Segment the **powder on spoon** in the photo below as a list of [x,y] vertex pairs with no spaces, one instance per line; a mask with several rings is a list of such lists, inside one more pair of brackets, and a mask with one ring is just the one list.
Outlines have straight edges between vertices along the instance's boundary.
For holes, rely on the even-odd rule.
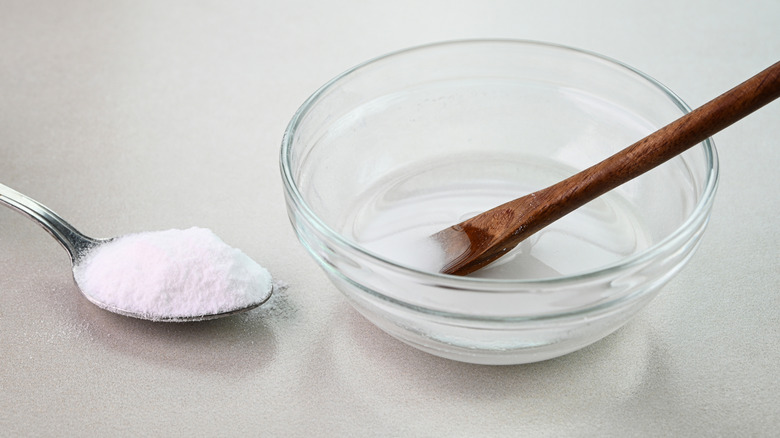
[[136,233],[117,238],[90,251],[74,268],[74,278],[84,293],[99,306],[112,310],[137,314],[152,320],[217,314],[245,307],[265,301],[272,291],[272,278],[268,271],[238,249],[230,247],[210,230],[194,227],[189,229]]

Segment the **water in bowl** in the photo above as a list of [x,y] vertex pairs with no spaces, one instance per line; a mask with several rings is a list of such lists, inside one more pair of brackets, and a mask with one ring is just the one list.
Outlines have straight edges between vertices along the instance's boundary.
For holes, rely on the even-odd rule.
[[[502,203],[542,188],[566,171],[561,168],[524,159],[517,174],[526,177],[504,180],[477,178],[451,181],[439,184],[423,184],[426,175],[435,180],[440,169],[431,167],[429,171],[420,172],[420,168],[402,170],[367,189],[347,222],[346,233],[362,246],[391,261],[424,271],[438,272],[445,263],[440,247],[429,236],[440,230]],[[649,233],[635,212],[635,208],[616,190],[593,201],[539,232],[519,245],[507,255],[469,276],[498,279],[539,279],[572,275],[608,265],[646,248],[652,244]],[[449,170],[447,174],[458,174]]]

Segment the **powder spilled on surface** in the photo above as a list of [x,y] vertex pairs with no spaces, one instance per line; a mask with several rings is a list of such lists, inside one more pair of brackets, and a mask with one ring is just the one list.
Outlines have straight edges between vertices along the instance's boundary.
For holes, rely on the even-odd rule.
[[242,308],[263,302],[270,296],[273,286],[272,278],[268,271],[241,251],[226,244],[210,230],[195,227],[184,230],[171,230],[131,234],[117,238],[90,251],[74,268],[74,278],[84,293],[99,306],[122,313],[133,313],[152,320],[217,314]]

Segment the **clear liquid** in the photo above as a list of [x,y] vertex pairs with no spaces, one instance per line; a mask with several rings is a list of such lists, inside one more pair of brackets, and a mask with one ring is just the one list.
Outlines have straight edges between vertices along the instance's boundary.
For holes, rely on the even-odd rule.
[[[403,182],[396,179],[394,183],[372,187],[348,222],[345,230],[356,242],[386,259],[420,270],[437,272],[444,266],[444,256],[440,248],[429,236],[445,228],[507,201],[539,189],[543,186],[514,182],[477,180],[418,193],[410,192]],[[616,192],[610,192],[573,212],[522,242],[508,254],[469,276],[499,279],[537,279],[576,274],[611,264],[651,245],[651,239],[629,203]]]

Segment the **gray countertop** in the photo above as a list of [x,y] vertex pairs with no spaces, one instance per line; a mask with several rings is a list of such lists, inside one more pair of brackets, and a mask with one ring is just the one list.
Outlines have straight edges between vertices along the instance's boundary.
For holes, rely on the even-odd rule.
[[369,58],[409,46],[451,39],[496,37],[540,40],[585,48],[628,63],[668,86],[695,107],[771,64],[780,58],[780,1],[762,1],[432,1],[232,1],[0,1],[0,181],[50,206],[87,234],[102,237],[139,231],[202,226],[210,229],[266,267],[289,287],[260,309],[228,319],[194,324],[150,323],[104,312],[83,298],[74,285],[66,252],[37,225],[7,208],[0,208],[0,435],[5,436],[606,436],[772,436],[780,431],[780,204],[776,189],[780,164],[780,103],[774,103],[715,137],[721,159],[721,183],[709,228],[691,263],[629,324],[595,345],[558,359],[522,366],[492,367],[459,363],[424,354],[384,334],[353,311],[296,240],[286,216],[277,159],[282,132],[295,110],[311,92],[338,73]]

